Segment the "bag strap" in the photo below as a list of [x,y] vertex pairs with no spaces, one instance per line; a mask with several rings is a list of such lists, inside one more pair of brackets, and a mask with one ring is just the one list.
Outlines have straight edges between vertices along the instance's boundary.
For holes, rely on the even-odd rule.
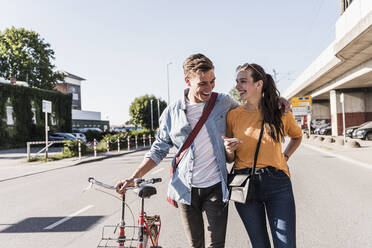
[[174,166],[172,168],[172,174],[173,174],[182,158],[187,150],[190,146],[201,129],[207,119],[213,108],[215,104],[218,94],[219,93],[212,92],[212,94],[207,106],[202,115],[190,134],[189,135],[181,148],[176,158]]
[[264,119],[262,122],[259,138],[257,144],[254,158],[254,162],[252,168],[252,170],[250,174],[253,175],[255,172],[257,160],[259,151],[262,138],[263,134],[264,126]]
[[[203,113],[199,120],[191,132],[182,146],[176,157],[175,163],[171,168],[171,177],[172,177],[179,163],[186,152],[187,150],[190,146],[201,129],[208,117],[214,107],[218,94],[219,93],[212,92],[210,100],[209,99],[208,104],[203,112]],[[167,197],[167,201],[172,205],[177,208],[178,206],[177,202]]]

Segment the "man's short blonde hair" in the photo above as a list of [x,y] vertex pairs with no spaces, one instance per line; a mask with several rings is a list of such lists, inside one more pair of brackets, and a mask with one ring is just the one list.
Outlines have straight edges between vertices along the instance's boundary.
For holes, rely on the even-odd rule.
[[188,57],[185,61],[183,65],[184,72],[185,76],[189,76],[199,72],[206,72],[215,68],[211,60],[204,55],[199,53],[198,54],[194,54]]

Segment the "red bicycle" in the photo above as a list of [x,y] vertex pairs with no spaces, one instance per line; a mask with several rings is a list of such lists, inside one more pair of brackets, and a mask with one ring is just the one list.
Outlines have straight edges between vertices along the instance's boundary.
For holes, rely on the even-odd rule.
[[[150,248],[162,248],[158,244],[159,237],[161,226],[161,221],[159,215],[148,216],[144,210],[144,199],[149,198],[157,193],[156,188],[147,184],[161,183],[162,178],[154,178],[146,180],[141,178],[134,179],[135,186],[128,187],[127,190],[134,190],[141,199],[141,208],[138,220],[138,225],[128,226],[124,221],[126,205],[133,215],[131,208],[125,203],[125,194],[123,194],[121,199],[115,195],[109,194],[120,199],[122,203],[121,220],[117,225],[104,225],[102,232],[102,236],[97,248],[114,248],[118,247],[125,248],[146,248],[150,238],[151,244]],[[87,180],[90,182],[91,186],[96,185],[106,189],[115,190],[115,186],[109,185],[101,182],[91,177]],[[114,228],[114,235],[119,228],[119,233],[117,238],[106,236],[105,231],[107,229],[111,229]],[[130,238],[126,236],[126,229],[133,229],[133,236]],[[134,238],[136,230],[138,234],[138,238]],[[133,242],[138,243],[134,246],[132,246]],[[113,244],[114,241],[117,245]]]

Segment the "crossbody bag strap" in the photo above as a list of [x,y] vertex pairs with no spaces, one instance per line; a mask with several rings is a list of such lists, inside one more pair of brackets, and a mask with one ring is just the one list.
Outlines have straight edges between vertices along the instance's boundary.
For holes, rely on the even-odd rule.
[[257,160],[259,151],[262,138],[264,129],[264,119],[262,122],[259,138],[257,144],[255,153],[254,158],[254,162],[252,168],[251,174],[252,176],[255,172]]
[[208,118],[209,115],[214,107],[218,94],[219,93],[212,92],[212,94],[207,106],[202,115],[190,134],[189,135],[181,148],[177,156],[176,155],[176,160],[171,172],[173,174],[182,158],[187,150],[190,146],[201,129],[204,124]]
[[[192,143],[202,127],[207,119],[213,108],[215,104],[218,94],[219,93],[212,92],[212,94],[207,106],[198,122],[191,132],[182,146],[176,157],[175,164],[171,168],[171,177],[172,177],[178,165],[185,153]],[[167,197],[167,201],[172,205],[177,208],[178,206],[177,202],[171,198]]]

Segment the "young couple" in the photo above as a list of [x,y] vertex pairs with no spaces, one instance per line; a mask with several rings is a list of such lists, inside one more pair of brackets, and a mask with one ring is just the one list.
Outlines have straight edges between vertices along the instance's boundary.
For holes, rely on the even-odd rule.
[[[225,243],[228,209],[229,193],[227,185],[227,174],[226,161],[234,162],[234,173],[250,173],[261,126],[264,120],[264,131],[258,156],[256,172],[259,186],[254,193],[257,199],[244,204],[236,203],[236,208],[244,224],[253,247],[271,247],[266,225],[267,216],[275,247],[296,247],[295,220],[295,207],[288,167],[286,162],[298,147],[301,141],[302,133],[289,110],[288,102],[281,98],[272,78],[261,66],[254,64],[245,64],[237,68],[236,88],[245,104],[241,106],[226,94],[219,93],[212,110],[190,146],[185,152],[173,174],[168,189],[167,197],[177,203],[191,247],[199,248],[210,247],[224,247]],[[131,177],[117,183],[116,188],[118,193],[123,194],[128,186],[133,185],[135,178],[140,178],[159,164],[162,159],[166,157],[171,147],[181,148],[206,109],[212,98],[212,91],[215,85],[214,66],[210,59],[201,54],[194,54],[187,58],[183,66],[186,84],[188,85],[183,98],[169,105],[162,114],[156,140],[140,165]],[[291,139],[284,152],[282,152],[282,140],[287,134]],[[237,138],[238,141],[225,141],[225,136]],[[204,227],[203,211],[206,215],[207,228]],[[176,161],[175,157],[171,165],[174,166]]]

